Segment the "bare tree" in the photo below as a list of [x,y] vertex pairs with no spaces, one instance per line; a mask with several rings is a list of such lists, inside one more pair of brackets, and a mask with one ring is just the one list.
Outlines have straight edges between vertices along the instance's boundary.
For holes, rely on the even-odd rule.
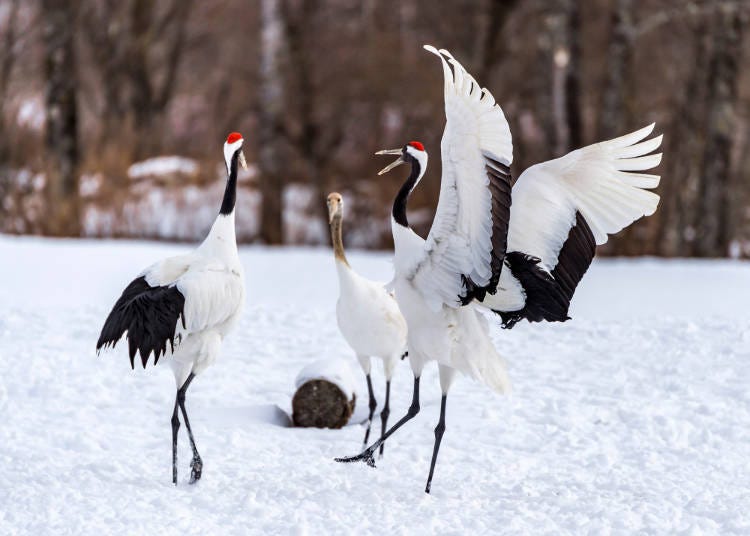
[[286,46],[285,26],[282,19],[281,0],[261,0],[261,52],[259,106],[258,110],[259,126],[258,133],[260,184],[262,198],[260,220],[260,237],[266,244],[280,244],[283,240],[282,215],[282,198],[284,179],[281,171],[284,155],[283,141],[281,135],[283,127],[283,116],[285,107],[283,74],[281,69]]
[[46,75],[46,134],[45,139],[48,204],[46,230],[50,235],[76,235],[80,233],[80,223],[78,201],[78,170],[79,158],[77,93],[78,83],[74,36],[76,25],[76,4],[63,0],[42,0],[41,5],[43,28],[43,37],[46,55],[45,71]]
[[192,7],[192,0],[172,0],[169,4],[159,3],[154,0],[131,0],[127,2],[117,2],[113,0],[89,0],[82,10],[82,17],[93,60],[98,69],[103,88],[104,136],[112,139],[127,118],[131,121],[135,139],[134,158],[142,158],[160,150],[161,132],[167,109],[175,92],[177,76],[185,48],[188,17]]
[[[286,140],[295,154],[301,160],[306,180],[315,188],[317,199],[312,208],[319,218],[326,219],[325,202],[330,187],[329,166],[336,153],[337,146],[341,143],[347,123],[345,119],[349,101],[334,84],[322,83],[318,78],[339,70],[326,59],[308,52],[315,48],[318,17],[322,8],[317,0],[301,0],[296,9],[292,9],[289,2],[285,2],[283,17],[288,48],[290,86],[294,88],[295,102],[292,108],[294,118],[286,124],[293,123],[297,128],[285,128]],[[335,116],[326,113],[331,107],[335,110]],[[345,70],[341,69],[342,75],[346,75]]]
[[694,217],[699,201],[699,186],[703,172],[702,165],[702,148],[706,142],[704,137],[708,80],[708,66],[710,58],[711,38],[710,25],[704,16],[689,20],[692,38],[689,58],[692,68],[682,91],[678,93],[672,128],[665,140],[665,153],[669,156],[665,163],[670,167],[661,186],[662,201],[659,211],[659,254],[671,256],[688,256],[692,254],[696,231]]
[[631,73],[633,38],[635,31],[633,15],[633,0],[615,0],[614,6],[611,13],[611,30],[606,55],[606,73],[602,95],[601,110],[599,116],[598,137],[602,139],[610,139],[621,133],[629,124],[628,108],[630,104],[629,89],[632,82]]
[[480,22],[482,31],[478,33],[479,45],[475,62],[478,66],[476,80],[488,80],[493,69],[503,55],[505,26],[508,19],[519,3],[519,0],[487,0],[486,12],[481,13]]
[[544,132],[555,156],[559,156],[580,145],[582,140],[582,130],[580,92],[580,46],[578,42],[580,31],[580,19],[578,0],[557,0],[545,6],[543,17],[545,35],[539,37],[539,57],[543,66],[538,74],[539,79],[538,96],[539,104],[552,112],[543,115]]
[[708,106],[706,122],[706,141],[703,153],[702,175],[700,185],[700,204],[694,215],[697,234],[695,244],[695,254],[699,256],[727,256],[730,241],[729,226],[730,210],[728,184],[730,173],[730,156],[733,138],[736,128],[739,64],[741,53],[743,22],[742,9],[731,5],[720,7],[715,17],[711,58],[708,70]]
[[[15,48],[17,37],[17,31],[18,15],[20,0],[11,0],[9,8],[7,20],[2,41],[4,45],[0,51],[0,103],[5,103],[7,98],[9,84],[13,70],[17,55]],[[4,113],[0,113],[0,166],[8,160],[8,146],[6,138],[6,119]]]

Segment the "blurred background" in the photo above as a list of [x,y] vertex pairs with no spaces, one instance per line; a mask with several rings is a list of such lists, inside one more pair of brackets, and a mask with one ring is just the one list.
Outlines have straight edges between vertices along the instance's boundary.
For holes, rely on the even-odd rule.
[[324,198],[331,189],[343,192],[347,203],[346,240],[349,246],[383,248],[391,246],[389,209],[405,173],[375,174],[389,161],[372,156],[377,149],[398,147],[411,140],[422,140],[432,157],[430,169],[410,203],[410,222],[423,234],[429,229],[440,185],[439,142],[443,131],[442,73],[438,60],[420,48],[425,42],[449,49],[502,104],[514,135],[514,177],[533,164],[655,122],[657,133],[665,133],[658,213],[613,238],[603,250],[606,254],[720,257],[750,257],[750,68],[750,22],[750,0],[448,0],[0,0],[0,232],[59,236],[124,237],[193,241],[201,239],[218,211],[225,179],[221,146],[228,131],[243,132],[250,169],[241,176],[238,198],[238,236],[241,241],[274,244],[326,244],[328,237]]

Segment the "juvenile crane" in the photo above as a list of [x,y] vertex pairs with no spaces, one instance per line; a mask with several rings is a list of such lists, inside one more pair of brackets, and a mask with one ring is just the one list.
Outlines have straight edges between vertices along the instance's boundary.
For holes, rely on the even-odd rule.
[[192,253],[167,258],[147,268],[126,287],[104,323],[97,345],[97,351],[115,345],[126,332],[131,368],[138,353],[144,370],[152,353],[155,365],[163,355],[173,370],[177,391],[171,420],[172,438],[172,482],[177,485],[177,441],[180,424],[178,408],[182,415],[193,454],[190,483],[194,483],[202,477],[203,463],[197,449],[185,406],[186,391],[195,377],[216,361],[224,338],[239,318],[244,302],[245,293],[243,269],[238,256],[235,233],[235,209],[238,166],[246,167],[242,146],[244,141],[239,133],[230,133],[223,147],[228,179],[219,213],[203,243]]
[[[371,376],[371,356],[382,359],[386,384],[385,403],[380,415],[381,421],[381,436],[386,432],[389,409],[391,380],[395,367],[406,348],[406,323],[393,296],[387,292],[383,284],[366,279],[355,272],[348,263],[344,250],[342,235],[343,211],[343,197],[335,192],[328,195],[327,202],[332,241],[339,284],[339,298],[337,302],[337,320],[340,332],[349,345],[353,349],[366,376],[369,398],[369,415],[363,444],[367,447],[374,411],[377,405],[373,390]],[[380,454],[382,457],[384,444],[380,444]]]
[[380,175],[401,164],[410,164],[411,172],[395,198],[392,211],[392,230],[395,246],[395,296],[407,322],[409,357],[414,376],[412,403],[406,415],[372,445],[356,456],[337,459],[344,462],[363,461],[374,466],[373,451],[394,432],[419,412],[419,380],[426,361],[438,361],[442,395],[440,417],[435,432],[434,447],[425,491],[429,493],[445,424],[446,399],[456,370],[480,380],[501,394],[510,388],[505,363],[492,344],[486,320],[480,312],[481,307],[498,313],[505,328],[511,328],[519,321],[567,321],[569,305],[576,287],[592,261],[596,245],[643,216],[651,215],[657,208],[659,196],[646,190],[658,186],[659,176],[639,173],[659,165],[661,154],[648,154],[660,147],[662,136],[647,139],[654,124],[622,137],[576,150],[560,158],[535,165],[523,172],[514,186],[511,176],[512,138],[504,113],[487,89],[482,88],[447,51],[424,47],[439,57],[443,66],[446,125],[441,144],[442,172],[440,196],[433,224],[426,241],[410,229],[406,211],[407,200],[426,170],[428,156],[421,142],[409,142],[402,148],[377,153],[398,155],[398,159],[381,171]]

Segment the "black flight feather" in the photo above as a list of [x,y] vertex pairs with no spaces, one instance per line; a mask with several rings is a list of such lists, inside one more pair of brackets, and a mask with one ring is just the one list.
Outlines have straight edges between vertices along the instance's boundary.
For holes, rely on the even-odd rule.
[[132,369],[136,353],[140,353],[142,365],[145,369],[150,354],[154,352],[154,365],[158,362],[161,355],[167,353],[167,341],[173,352],[178,320],[185,328],[184,308],[185,298],[176,286],[150,286],[143,275],[130,282],[117,301],[105,322],[96,346],[97,352],[102,348],[114,347],[126,331],[127,333],[130,360]]
[[517,251],[511,252],[506,255],[505,261],[512,274],[521,284],[526,295],[525,305],[522,309],[515,311],[493,311],[501,316],[503,327],[509,329],[522,319],[526,319],[530,322],[551,321],[563,322],[569,319],[568,309],[575,290],[591,263],[595,253],[595,239],[588,224],[580,212],[576,212],[576,221],[558,255],[558,261],[554,269],[549,273],[539,266],[540,259]]
[[491,196],[492,229],[491,242],[491,277],[487,285],[479,286],[468,276],[462,275],[464,290],[463,294],[458,296],[463,306],[475,299],[483,301],[487,293],[495,295],[506,253],[508,228],[510,215],[512,182],[510,170],[508,166],[484,154],[485,162],[485,167],[489,180],[489,189]]

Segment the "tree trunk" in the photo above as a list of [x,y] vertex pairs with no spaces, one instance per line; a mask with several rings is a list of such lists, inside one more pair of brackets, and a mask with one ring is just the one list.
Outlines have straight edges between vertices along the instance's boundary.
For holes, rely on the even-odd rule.
[[699,187],[702,175],[702,152],[705,145],[705,125],[710,47],[710,26],[704,18],[698,18],[693,23],[692,32],[693,53],[690,60],[693,67],[677,106],[670,135],[665,140],[664,152],[671,157],[662,164],[667,166],[664,180],[661,185],[662,202],[657,214],[659,219],[658,234],[660,241],[657,253],[668,256],[691,256],[696,233],[694,218],[699,202]]
[[[3,49],[0,53],[0,103],[6,103],[7,91],[8,86],[15,62],[16,56],[15,46],[17,33],[16,28],[20,0],[12,0],[9,9],[7,24],[3,41]],[[5,131],[6,125],[4,113],[0,112],[0,169],[8,163],[9,153],[9,146]],[[0,182],[4,179],[0,177]],[[1,175],[5,176],[5,172]]]
[[698,209],[695,213],[695,227],[697,231],[694,253],[698,256],[727,256],[729,248],[729,220],[731,211],[728,187],[730,172],[730,156],[734,132],[736,128],[739,64],[742,51],[742,18],[739,8],[726,6],[718,9],[713,33],[713,48],[709,69],[708,101],[709,105],[706,121],[706,142],[703,154],[702,176]]
[[632,37],[634,32],[632,6],[632,0],[616,0],[611,16],[611,32],[606,57],[606,74],[602,96],[602,103],[599,117],[598,136],[599,140],[608,140],[626,132],[630,125],[629,116],[630,95],[629,94],[632,57]]
[[79,156],[77,92],[78,86],[74,40],[76,21],[76,3],[63,0],[42,0],[41,4],[46,62],[45,66],[46,78],[46,132],[45,136],[48,213],[45,229],[50,235],[80,235],[80,222],[78,198],[78,174]]
[[567,42],[569,59],[564,79],[565,89],[564,104],[568,138],[568,150],[577,149],[583,145],[581,93],[581,22],[579,0],[567,0],[565,5],[567,17]]
[[579,146],[582,140],[582,130],[580,95],[580,47],[578,42],[580,31],[580,18],[577,0],[557,0],[545,15],[546,37],[542,38],[542,55],[550,70],[544,91],[549,94],[541,100],[550,112],[545,122],[545,129],[555,157],[560,156]]
[[267,244],[281,244],[283,239],[282,214],[283,175],[281,171],[283,162],[283,155],[281,134],[284,108],[284,89],[281,68],[286,39],[280,6],[280,0],[261,0],[261,18],[262,24],[261,37],[260,89],[259,96],[260,102],[258,135],[260,179],[260,187],[262,196],[260,224],[260,239]]
[[[135,130],[137,134],[145,133],[150,129],[153,112],[152,105],[154,100],[152,87],[147,65],[148,51],[151,44],[151,24],[154,4],[153,0],[135,0],[131,7],[131,39],[128,57],[128,67],[132,86],[131,105]],[[145,141],[141,139],[139,153],[143,152]]]
[[482,14],[481,20],[482,26],[481,33],[478,37],[480,45],[475,56],[475,63],[478,67],[476,79],[482,84],[490,87],[490,75],[494,67],[503,55],[505,28],[506,21],[519,3],[519,0],[488,0],[487,12]]

